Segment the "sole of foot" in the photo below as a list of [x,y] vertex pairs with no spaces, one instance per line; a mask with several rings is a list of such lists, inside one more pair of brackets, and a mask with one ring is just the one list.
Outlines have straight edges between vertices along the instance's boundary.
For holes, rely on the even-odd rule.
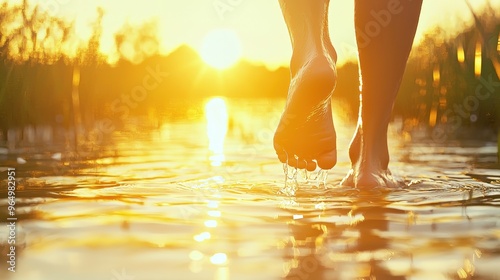
[[300,67],[292,77],[285,109],[274,137],[274,147],[280,161],[294,167],[310,170],[315,170],[318,166],[323,169],[331,169],[337,162],[336,136],[332,118],[331,97],[336,84],[336,72],[334,63],[326,56],[315,56]]

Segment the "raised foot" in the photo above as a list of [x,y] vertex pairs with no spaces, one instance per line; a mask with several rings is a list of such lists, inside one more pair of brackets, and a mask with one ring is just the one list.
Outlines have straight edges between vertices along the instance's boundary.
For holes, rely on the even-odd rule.
[[274,136],[274,147],[280,161],[295,167],[315,170],[317,166],[323,169],[331,169],[337,162],[336,146],[336,136],[332,118],[331,103],[331,98],[336,82],[336,73],[335,66],[331,59],[323,56],[316,56],[303,64],[293,75],[289,90],[286,106]]

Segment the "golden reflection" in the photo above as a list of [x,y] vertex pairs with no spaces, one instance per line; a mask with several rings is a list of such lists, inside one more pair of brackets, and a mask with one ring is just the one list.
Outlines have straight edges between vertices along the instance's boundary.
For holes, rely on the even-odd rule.
[[72,85],[75,87],[79,87],[80,83],[80,69],[77,67],[75,67],[73,73]]
[[475,61],[474,68],[475,76],[477,77],[481,76],[482,62],[482,46],[481,42],[478,41],[476,44],[475,55]]
[[314,205],[316,206],[314,208],[317,210],[324,210],[326,209],[326,205],[325,202],[321,202]]
[[208,211],[207,214],[211,217],[215,217],[213,218],[220,217],[221,217],[221,212],[219,211]]
[[500,54],[500,34],[499,32],[498,39],[497,46],[497,50]]
[[216,220],[206,220],[208,221],[204,221],[206,222],[204,223],[206,227],[210,228],[214,228],[217,227],[217,223],[218,224]]
[[227,259],[228,259],[226,254],[222,253],[216,253],[218,254],[214,254],[210,259],[210,262],[215,265],[223,265],[227,263]]
[[[388,203],[385,198],[385,194],[375,194],[367,193],[358,200],[353,201],[352,207],[325,210],[317,219],[311,220],[302,218],[307,212],[301,211],[299,207],[286,207],[291,213],[288,225],[291,231],[290,237],[277,245],[279,249],[288,252],[282,266],[285,279],[351,279],[355,278],[372,279],[396,279],[398,275],[412,272],[412,264],[410,259],[406,262],[400,262],[395,266],[391,267],[391,261],[398,253],[389,246],[389,239],[379,233],[388,231],[390,226],[386,216],[395,213],[385,207]],[[351,263],[350,269],[335,269],[343,263]],[[465,264],[463,270],[470,270],[470,265]],[[321,202],[318,208],[323,208]],[[406,266],[401,268],[402,263]]]
[[215,280],[229,280],[230,278],[229,268],[225,267],[221,267],[217,269],[215,276]]
[[[72,90],[71,95],[72,103],[72,107],[74,118],[74,122],[77,127],[81,125],[82,124],[80,102],[80,92],[79,92],[81,76],[80,70],[78,67],[74,67],[73,71],[72,84]],[[75,139],[76,137],[77,136],[75,133]],[[74,140],[77,141],[76,139]]]
[[460,279],[467,279],[468,277],[468,275],[466,271],[462,268],[460,268],[457,272],[458,275]]
[[209,100],[205,107],[205,114],[207,122],[207,134],[209,142],[209,147],[210,155],[209,159],[212,166],[221,166],[225,160],[224,151],[224,143],[227,132],[228,126],[228,116],[227,107],[225,101],[221,98],[217,97]]
[[[216,228],[218,226],[218,222],[215,218],[220,218],[222,215],[221,211],[217,210],[219,206],[219,201],[213,200],[208,200],[206,206],[208,208],[206,214],[207,212],[207,218],[208,219],[203,222],[203,227],[204,225],[206,231],[194,236],[194,240],[201,243],[202,242],[209,240],[212,238],[210,231],[210,229]],[[213,195],[214,198],[220,198],[220,195]]]
[[95,189],[87,188],[80,188],[73,190],[71,193],[77,197],[82,198],[92,198],[97,197],[97,193]]
[[[197,250],[194,250],[189,253],[189,258],[191,261],[189,267],[192,272],[197,273],[203,271],[203,264],[209,261],[212,265],[216,266],[215,274],[212,279],[219,280],[225,280],[230,279],[229,269],[227,266],[228,262],[228,258],[227,254],[221,252],[210,255]],[[207,219],[202,224],[205,231],[193,237],[198,243],[209,241],[212,237],[211,231],[218,226],[218,221],[216,220],[222,216],[222,211],[218,210],[220,202],[218,199],[222,199],[221,195],[217,194],[213,194],[210,199],[206,201],[206,209]]]
[[433,78],[434,84],[435,86],[439,85],[441,76],[440,75],[440,69],[439,65],[436,65],[433,71]]
[[211,234],[208,232],[204,232],[194,236],[194,240],[198,242],[201,242],[211,239]]
[[479,249],[475,249],[474,252],[473,257],[476,258],[481,258],[482,256],[482,251]]
[[436,125],[437,121],[437,108],[433,107],[430,112],[429,117],[429,126],[434,127]]
[[189,258],[194,261],[200,261],[204,258],[204,254],[199,251],[195,250],[193,251],[189,254]]
[[208,201],[207,206],[209,208],[218,208],[219,206],[219,202],[217,201]]
[[465,52],[462,44],[461,42],[457,49],[457,58],[460,63],[463,63],[465,60]]

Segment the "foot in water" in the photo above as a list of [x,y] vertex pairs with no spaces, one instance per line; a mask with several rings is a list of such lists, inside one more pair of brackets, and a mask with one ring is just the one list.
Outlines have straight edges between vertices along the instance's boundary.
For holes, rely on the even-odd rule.
[[[387,143],[387,134],[381,133],[375,135],[374,141],[368,141],[369,137],[363,137],[362,125],[358,125],[349,149],[349,154],[351,161],[351,168],[348,173],[342,181],[340,185],[361,188],[369,188],[380,187],[395,188],[400,187],[403,183],[392,176],[391,172],[388,167],[389,161],[389,155]],[[371,145],[375,147],[370,147]]]
[[[292,44],[293,54],[290,67],[292,75],[286,106],[274,137],[274,146],[280,161],[295,167],[313,170],[318,166],[323,169],[331,169],[336,163],[336,135],[332,119],[331,98],[336,82],[336,56],[329,37],[328,26],[328,14],[329,0],[307,1],[279,0],[288,29]],[[389,156],[387,145],[387,128],[396,97],[398,93],[416,30],[423,0],[412,0],[397,14],[393,15],[390,23],[385,27],[383,36],[376,36],[367,43],[363,36],[357,36],[361,89],[362,98],[360,108],[360,119],[358,128],[350,147],[352,169],[341,184],[359,187],[390,186],[398,185],[388,168]],[[357,0],[355,4],[355,28],[361,30],[373,21],[373,11],[386,10],[389,1],[365,1]]]
[[314,54],[303,60],[292,59],[291,67],[292,77],[286,104],[284,111],[274,137],[274,147],[280,161],[295,167],[312,171],[318,166],[323,169],[331,169],[337,162],[336,136],[332,118],[331,103],[331,97],[336,84],[335,55]]

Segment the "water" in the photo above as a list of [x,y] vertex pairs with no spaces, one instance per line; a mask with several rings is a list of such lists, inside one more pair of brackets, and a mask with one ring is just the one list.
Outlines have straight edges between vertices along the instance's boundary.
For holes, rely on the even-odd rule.
[[[134,122],[125,131],[116,131],[112,139],[96,143],[85,143],[76,154],[64,141],[36,147],[26,143],[2,152],[2,187],[7,178],[6,166],[16,167],[18,184],[17,196],[16,273],[8,272],[6,262],[1,263],[0,279],[104,279],[108,280],[191,279],[319,279],[499,279],[500,247],[499,237],[500,171],[494,168],[496,143],[403,143],[394,128],[391,133],[392,171],[406,182],[406,187],[389,192],[385,190],[363,191],[337,186],[349,167],[347,152],[339,149],[339,164],[324,177],[285,183],[283,167],[275,158],[271,143],[273,131],[283,104],[270,100],[249,102],[238,100],[217,100],[204,107],[190,108],[190,121]],[[337,123],[339,147],[346,147],[354,128]],[[7,227],[0,228],[2,261],[8,252],[6,241]],[[2,188],[1,221],[7,220],[7,192]]]

